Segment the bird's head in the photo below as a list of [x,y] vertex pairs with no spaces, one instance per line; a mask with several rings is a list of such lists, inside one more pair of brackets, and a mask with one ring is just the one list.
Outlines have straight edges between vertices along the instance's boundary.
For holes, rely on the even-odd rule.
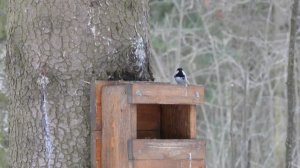
[[182,68],[178,68],[177,71],[182,71],[183,69]]

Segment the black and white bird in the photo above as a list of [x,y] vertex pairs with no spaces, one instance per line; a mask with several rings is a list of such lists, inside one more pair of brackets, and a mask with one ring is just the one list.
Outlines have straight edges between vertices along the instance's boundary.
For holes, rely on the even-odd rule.
[[177,83],[178,84],[185,85],[189,84],[189,80],[188,82],[187,77],[185,73],[182,68],[178,68],[176,74],[175,73],[174,78]]

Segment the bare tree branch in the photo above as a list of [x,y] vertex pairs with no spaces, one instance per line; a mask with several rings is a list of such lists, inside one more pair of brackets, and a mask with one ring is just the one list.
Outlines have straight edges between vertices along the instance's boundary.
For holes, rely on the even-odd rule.
[[299,0],[294,0],[293,7],[292,5],[291,23],[289,47],[288,62],[288,70],[287,87],[288,109],[288,118],[287,129],[286,150],[286,168],[292,168],[296,167],[293,163],[295,158],[296,152],[296,141],[295,132],[296,134],[295,125],[295,120],[294,118],[296,106],[295,101],[295,90],[294,69],[294,57],[295,53],[296,33],[296,23],[298,11],[298,8]]

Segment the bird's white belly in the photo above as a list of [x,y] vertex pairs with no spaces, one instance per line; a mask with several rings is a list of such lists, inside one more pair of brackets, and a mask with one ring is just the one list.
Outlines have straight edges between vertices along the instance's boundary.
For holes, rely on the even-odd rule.
[[184,78],[180,77],[175,77],[175,81],[179,84],[187,84],[187,82]]

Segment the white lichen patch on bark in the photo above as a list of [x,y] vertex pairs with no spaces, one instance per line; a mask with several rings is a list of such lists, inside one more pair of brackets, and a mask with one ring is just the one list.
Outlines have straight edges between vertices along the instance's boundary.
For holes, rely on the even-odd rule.
[[38,84],[40,89],[40,110],[42,113],[42,123],[44,134],[45,147],[46,149],[45,153],[47,161],[47,164],[49,168],[51,167],[49,163],[51,162],[51,155],[53,150],[51,137],[50,134],[50,128],[48,115],[47,102],[47,86],[49,82],[49,80],[47,76],[41,74],[37,81]]
[[90,8],[88,12],[89,17],[88,18],[88,26],[91,31],[93,35],[94,41],[96,38],[96,27],[92,22],[93,17],[94,19],[94,13],[93,15],[94,11],[93,13],[92,8]]
[[136,61],[137,65],[137,66],[142,67],[144,64],[146,60],[146,55],[144,43],[143,38],[140,36],[137,37],[139,38],[135,38],[132,44],[133,44],[133,46],[135,50],[135,55],[137,62]]

